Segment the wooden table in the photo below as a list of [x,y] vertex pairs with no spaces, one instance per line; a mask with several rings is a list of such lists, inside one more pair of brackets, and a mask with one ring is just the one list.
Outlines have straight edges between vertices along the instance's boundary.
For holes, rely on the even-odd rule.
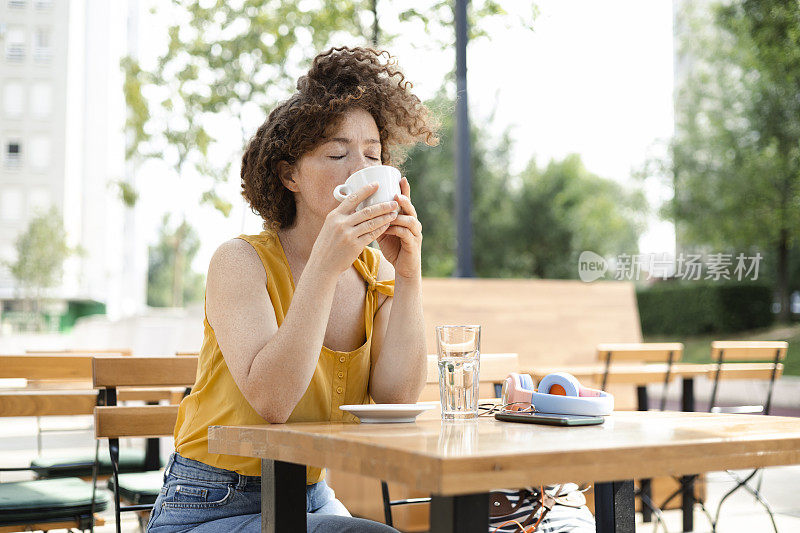
[[[608,385],[635,385],[637,389],[637,410],[646,411],[650,408],[646,385],[664,383],[667,371],[667,363],[640,364],[613,364],[607,380]],[[681,378],[681,412],[695,412],[694,378],[704,376],[712,380],[717,368],[717,364],[699,363],[674,363],[669,370],[670,378]],[[606,368],[605,364],[596,364],[544,367],[538,366],[534,371],[528,371],[537,382],[550,373],[562,371],[573,375],[580,381],[597,386],[601,383]],[[690,531],[694,530],[694,483],[696,476],[688,475],[682,479],[682,495],[683,531]],[[727,379],[746,379],[756,376],[761,377],[765,369],[771,369],[772,363],[736,363],[722,365]],[[640,479],[641,489],[647,496],[651,497],[651,479]],[[644,506],[643,512],[644,522],[650,522],[650,510]],[[665,403],[665,390],[658,407],[663,411]],[[500,383],[496,383],[495,388],[499,390]]]
[[209,431],[209,452],[262,458],[262,532],[305,531],[305,465],[324,466],[398,482],[432,494],[431,532],[485,533],[488,529],[488,492],[497,488],[511,488],[568,481],[595,483],[597,532],[634,532],[633,478],[692,474],[699,472],[800,463],[800,419],[757,415],[635,411],[613,413],[603,425],[567,428],[503,422],[488,418],[462,422],[447,422],[429,418],[408,424],[380,424],[308,423],[254,426],[210,426]]

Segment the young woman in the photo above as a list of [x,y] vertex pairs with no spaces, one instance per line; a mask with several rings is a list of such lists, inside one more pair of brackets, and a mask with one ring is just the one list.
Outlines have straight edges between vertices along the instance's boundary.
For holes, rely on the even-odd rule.
[[[211,425],[235,425],[313,421],[355,421],[337,407],[344,404],[416,402],[425,381],[426,358],[421,301],[421,229],[405,177],[396,200],[356,211],[358,204],[378,189],[371,184],[338,203],[332,190],[356,171],[371,165],[398,164],[392,156],[418,141],[436,145],[436,124],[388,53],[367,48],[334,48],[317,56],[309,72],[298,80],[296,93],[276,107],[248,144],[241,167],[243,194],[255,212],[263,218],[265,231],[257,235],[243,235],[222,244],[211,259],[207,279],[204,331],[197,382],[191,394],[182,402],[175,431],[175,451],[167,465],[164,485],[149,519],[148,530],[157,533],[179,531],[260,531],[260,460],[208,453],[207,428]],[[308,532],[387,532],[396,530],[382,524],[352,517],[325,483],[324,470],[309,466],[307,473]],[[376,239],[381,250],[366,246]]]

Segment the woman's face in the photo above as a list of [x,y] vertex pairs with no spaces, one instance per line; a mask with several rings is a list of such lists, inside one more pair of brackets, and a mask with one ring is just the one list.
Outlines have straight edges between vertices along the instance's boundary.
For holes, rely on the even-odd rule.
[[340,203],[333,197],[333,190],[338,184],[343,184],[352,173],[369,166],[381,165],[381,148],[379,131],[374,119],[367,111],[355,107],[345,114],[338,128],[334,131],[315,149],[305,154],[299,159],[292,175],[295,184],[289,184],[290,189],[294,191],[299,216],[304,216],[307,211],[322,219]]

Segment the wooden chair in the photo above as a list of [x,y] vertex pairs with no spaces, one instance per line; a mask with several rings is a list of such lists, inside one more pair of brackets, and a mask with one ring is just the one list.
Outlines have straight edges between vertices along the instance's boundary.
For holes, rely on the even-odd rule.
[[[92,529],[95,524],[103,524],[102,519],[95,516],[95,511],[105,510],[109,500],[102,495],[97,496],[92,485],[77,477],[70,476],[35,480],[0,483],[0,532],[27,530],[45,530],[65,528]],[[39,417],[85,415],[91,413],[96,403],[96,396],[93,391],[40,390],[10,390],[0,391],[0,417]],[[63,371],[72,378],[81,369],[81,362],[72,357],[62,361],[47,358],[51,365],[41,365],[42,359],[30,356],[14,357],[0,356],[0,377],[26,378],[57,377]],[[32,471],[41,476],[43,469],[33,464],[27,467],[11,468],[0,468],[0,471]]]
[[[127,437],[161,437],[173,435],[178,412],[178,405],[148,405],[136,407],[116,405],[119,387],[189,387],[193,385],[197,369],[197,357],[133,357],[109,356],[93,358],[93,384],[103,395],[104,405],[95,408],[95,433],[97,439],[106,438],[109,442],[109,453],[112,466],[111,487],[113,491],[117,533],[121,532],[120,512],[149,511],[162,485],[160,472],[150,475],[144,480],[142,475],[119,475],[119,439]],[[120,505],[121,493],[126,493],[124,499],[134,503],[124,507]]]
[[[596,345],[597,359],[604,364],[604,371],[600,387],[605,391],[615,363],[642,364],[665,364],[662,395],[659,410],[665,410],[667,388],[672,377],[672,370],[673,364],[681,360],[684,348],[683,343],[604,343]],[[638,386],[639,408],[648,406],[646,386]]]
[[[713,341],[711,348],[712,359],[715,363],[713,387],[709,405],[709,412],[750,413],[770,414],[775,381],[783,373],[783,363],[788,350],[788,343],[784,341]],[[717,406],[720,380],[726,378],[726,371],[735,367],[747,369],[745,374],[739,372],[737,376],[768,381],[768,391],[763,405],[731,406]],[[776,533],[778,532],[774,517],[774,513],[769,503],[760,492],[763,470],[755,469],[743,478],[731,471],[727,472],[736,482],[736,486],[727,492],[720,501],[712,524],[715,531],[718,524],[722,506],[729,497],[740,489],[744,489],[752,494],[767,512]],[[754,488],[748,483],[757,475],[759,475],[758,483]]]
[[[668,386],[672,378],[673,365],[682,359],[684,348],[683,343],[601,343],[596,346],[597,360],[604,365],[600,388],[604,391],[614,376],[615,364],[639,365],[664,364],[663,388],[658,410],[665,411]],[[641,509],[644,522],[651,522],[651,515],[655,515],[658,522],[666,529],[662,511],[653,501],[653,479],[640,479],[634,495],[641,501]],[[648,410],[649,404],[647,386],[641,383],[637,388],[638,410]],[[671,483],[671,478],[667,478],[656,483],[659,489],[663,486],[665,481]]]
[[[770,414],[775,381],[783,372],[783,361],[788,350],[788,343],[784,341],[713,341],[711,347],[711,356],[713,363],[709,376],[713,381],[712,390],[708,407],[708,412],[748,413]],[[768,381],[768,391],[763,405],[718,406],[718,395],[720,383],[722,379],[748,379]],[[713,519],[705,508],[703,499],[699,498],[695,500],[707,516],[714,532],[717,527],[723,503],[736,491],[743,488],[752,494],[768,513],[774,529],[777,533],[777,527],[774,520],[774,513],[767,501],[760,492],[761,479],[755,488],[748,484],[763,469],[756,469],[743,478],[731,471],[727,471],[737,484],[722,497]],[[697,476],[686,476],[678,479],[682,486],[671,494],[665,501],[662,508],[666,505],[687,487],[691,487]]]
[[[487,354],[481,353],[481,365],[479,377],[479,398],[492,398],[497,396],[496,383],[505,379],[510,373],[519,371],[519,358],[517,353]],[[395,500],[390,499],[389,487],[387,481],[381,481],[381,489],[383,501],[384,518],[386,525],[393,526],[394,521],[392,507],[404,505],[419,504],[425,504],[431,501],[430,496],[408,497]],[[439,400],[439,380],[437,355],[428,355],[428,363],[426,385],[420,397],[420,401],[434,401]]]
[[[99,398],[97,393],[92,387],[92,356],[83,354],[32,354],[28,355],[0,355],[0,378],[23,378],[27,382],[23,389],[0,390],[0,401],[6,403],[18,400],[17,391],[22,390],[30,395],[35,391],[43,391],[37,401],[51,404],[62,409],[68,414],[92,415]],[[103,477],[111,474],[111,464],[106,458],[99,458],[98,471],[94,473],[94,466],[99,454],[77,452],[48,457],[42,457],[42,435],[47,432],[38,426],[37,437],[37,449],[39,456],[30,463],[39,478],[74,477],[88,478],[97,475]],[[123,472],[140,472],[160,467],[156,442],[149,441],[144,449],[127,448],[122,451],[121,468]],[[162,388],[158,389],[123,389],[118,396],[119,401],[137,401],[156,402],[165,399],[177,404],[184,393]],[[90,430],[90,426],[75,430]],[[65,392],[60,397],[58,391]]]

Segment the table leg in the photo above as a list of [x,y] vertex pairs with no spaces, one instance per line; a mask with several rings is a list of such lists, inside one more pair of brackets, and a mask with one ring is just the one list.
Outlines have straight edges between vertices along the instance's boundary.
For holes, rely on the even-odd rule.
[[632,480],[596,483],[594,488],[596,533],[635,533],[635,512],[633,484]]
[[[637,385],[637,395],[638,411],[648,411],[649,407],[649,399],[647,393],[647,385]],[[639,479],[640,493],[650,499],[652,500],[651,479]],[[651,509],[642,502],[641,509],[642,510],[643,522],[649,523],[651,520]]]
[[303,532],[307,531],[306,514],[306,469],[305,465],[268,460],[262,460],[261,489],[261,533]]
[[[693,531],[694,493],[694,481],[697,476],[685,476],[681,478],[682,494],[682,502],[681,506],[682,512],[683,531],[688,532]],[[685,377],[682,383],[682,411],[687,412],[695,412],[694,387],[694,379],[690,377]]]
[[432,496],[430,511],[430,533],[486,533],[489,529],[489,494],[485,493],[453,496]]

